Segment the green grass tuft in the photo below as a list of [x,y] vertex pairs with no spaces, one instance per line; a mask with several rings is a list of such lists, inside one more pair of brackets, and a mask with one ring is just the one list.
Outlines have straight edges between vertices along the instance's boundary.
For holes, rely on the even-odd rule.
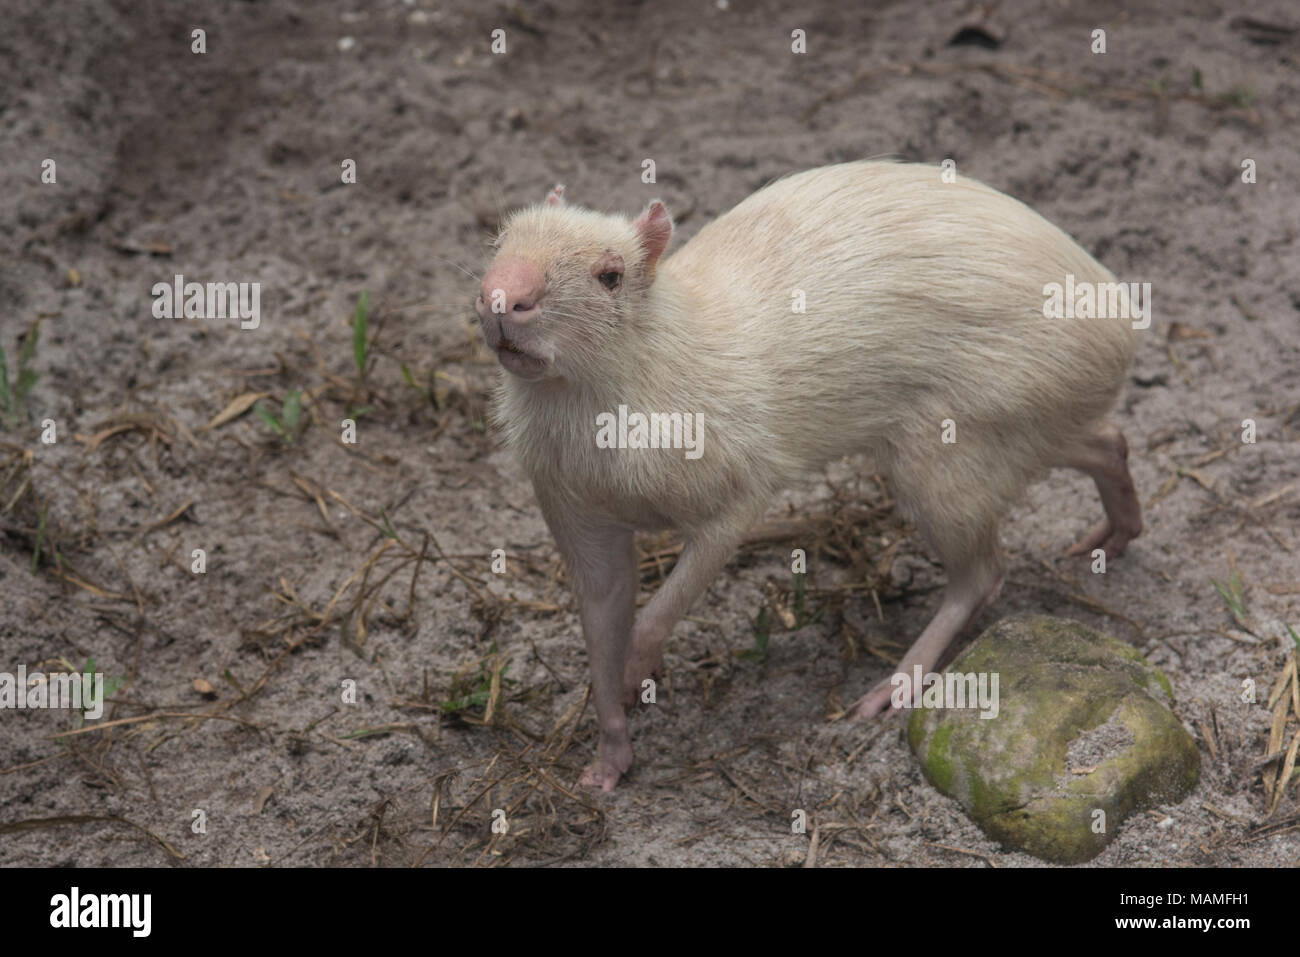
[[368,341],[367,336],[369,312],[369,300],[367,291],[363,291],[357,302],[352,323],[352,342],[354,362],[357,368],[359,381],[364,382],[368,355]]
[[1212,584],[1227,606],[1236,624],[1245,631],[1252,631],[1248,621],[1245,606],[1244,584],[1239,571],[1233,568],[1226,584],[1214,579],[1210,579]]
[[6,352],[0,344],[0,417],[6,431],[13,431],[27,420],[26,400],[39,376],[31,367],[39,339],[40,319],[36,319],[23,337],[18,353],[14,379],[10,379]]
[[287,444],[293,444],[301,434],[301,390],[291,390],[286,396],[281,408],[281,412],[278,417],[260,402],[253,406],[253,411],[275,435],[279,437]]

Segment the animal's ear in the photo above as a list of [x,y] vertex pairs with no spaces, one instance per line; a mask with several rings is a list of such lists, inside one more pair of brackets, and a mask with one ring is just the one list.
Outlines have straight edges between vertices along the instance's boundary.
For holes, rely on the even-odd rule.
[[653,277],[655,268],[672,235],[673,225],[665,206],[660,200],[654,200],[644,212],[633,223],[642,247],[646,251],[645,267],[648,275]]
[[562,207],[566,205],[563,196],[565,188],[563,184],[557,184],[548,195],[545,201],[546,205],[551,206]]

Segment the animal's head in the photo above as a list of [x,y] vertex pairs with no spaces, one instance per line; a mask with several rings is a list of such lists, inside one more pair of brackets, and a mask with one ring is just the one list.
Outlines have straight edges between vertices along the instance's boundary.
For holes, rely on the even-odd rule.
[[557,186],[542,204],[524,209],[510,216],[496,242],[497,253],[481,283],[476,308],[485,339],[505,369],[521,379],[565,378],[576,379],[598,375],[621,331],[636,321],[654,280],[656,266],[672,234],[672,224],[664,205],[656,200],[635,220],[565,205],[562,186]]

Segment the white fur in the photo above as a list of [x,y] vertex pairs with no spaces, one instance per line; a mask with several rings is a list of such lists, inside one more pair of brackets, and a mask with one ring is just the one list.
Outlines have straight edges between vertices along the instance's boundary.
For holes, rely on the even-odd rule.
[[[1133,331],[1124,319],[1044,319],[1043,287],[1072,273],[1078,281],[1111,282],[1115,278],[1066,235],[1018,201],[968,179],[945,185],[935,167],[863,161],[813,170],[776,181],[712,223],[662,264],[648,289],[630,287],[614,312],[588,288],[587,264],[608,247],[623,253],[631,277],[640,252],[629,221],[574,208],[533,207],[516,216],[505,229],[501,249],[543,263],[555,309],[550,333],[566,378],[527,382],[504,375],[495,417],[535,482],[589,509],[641,527],[700,525],[736,498],[765,498],[831,458],[862,451],[896,481],[898,498],[941,552],[958,547],[1011,501],[1113,404],[1134,353]],[[597,449],[594,417],[623,403],[633,410],[702,412],[706,444],[703,458],[688,461],[680,451]],[[940,444],[941,421],[955,420],[957,443]],[[805,314],[790,309],[795,287],[808,296]]]
[[[1077,548],[1103,543],[1116,554],[1142,528],[1121,433],[1104,423],[1134,355],[1134,335],[1128,319],[1045,319],[1044,287],[1050,283],[1115,281],[1064,233],[1018,202],[967,178],[948,185],[933,167],[859,161],[779,179],[706,227],[677,253],[656,263],[649,211],[638,221],[555,205],[532,206],[511,218],[499,240],[502,276],[546,277],[534,310],[496,315],[479,306],[485,328],[505,329],[513,346],[546,362],[546,374],[531,381],[503,374],[493,417],[528,472],[573,579],[592,668],[601,743],[581,783],[610,790],[633,761],[623,705],[657,667],[671,628],[717,573],[775,492],[839,455],[865,452],[890,479],[897,499],[938,553],[950,576],[939,611],[898,667],[931,669],[954,636],[996,595],[1003,574],[996,536],[1000,517],[1029,481],[1053,465],[1080,468],[1095,478],[1108,516]],[[688,459],[683,449],[606,449],[597,447],[597,417],[624,405],[634,412],[699,415],[704,455]],[[683,532],[686,547],[668,580],[634,620],[636,578],[631,529],[671,526]],[[621,256],[626,271],[617,290],[601,287],[598,264]],[[854,713],[870,717],[889,703],[886,682],[862,698]],[[956,443],[941,442],[945,419],[955,422]],[[795,289],[806,294],[806,312],[791,310]]]

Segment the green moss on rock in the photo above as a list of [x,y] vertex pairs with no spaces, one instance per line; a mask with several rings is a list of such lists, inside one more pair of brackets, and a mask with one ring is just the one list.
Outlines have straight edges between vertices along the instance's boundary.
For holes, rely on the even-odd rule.
[[[1174,698],[1169,680],[1129,645],[1073,621],[1045,616],[1006,618],[981,635],[948,669],[954,672],[999,674],[998,716],[984,719],[976,709],[918,709],[911,714],[907,739],[927,778],[937,789],[957,800],[984,831],[1005,845],[1060,864],[1090,860],[1108,844],[1127,815],[1156,804],[1181,800],[1196,786],[1200,759],[1194,742],[1170,710]],[[1075,739],[1116,719],[1131,733],[1131,741],[1103,753],[1094,767],[1066,769],[1066,757]]]
[[933,776],[932,780],[939,789],[946,793],[950,791],[952,784],[953,768],[947,752],[954,728],[950,725],[938,729],[930,736],[926,762],[927,773]]

